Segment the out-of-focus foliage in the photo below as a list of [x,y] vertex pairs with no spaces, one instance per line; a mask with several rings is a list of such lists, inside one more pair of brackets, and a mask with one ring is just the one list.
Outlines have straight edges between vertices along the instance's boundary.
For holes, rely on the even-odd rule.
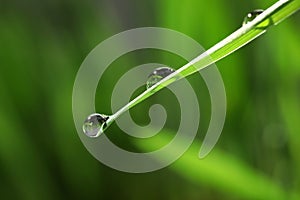
[[[196,0],[185,1],[169,0],[137,1],[108,0],[98,1],[44,0],[14,1],[2,0],[0,6],[0,187],[1,199],[87,199],[235,199],[256,198],[269,199],[296,198],[300,189],[300,129],[300,95],[299,91],[300,79],[300,36],[299,32],[300,18],[299,12],[277,26],[272,28],[263,36],[232,55],[217,63],[226,87],[228,105],[226,122],[223,132],[215,150],[205,160],[197,161],[197,143],[186,155],[169,167],[158,171],[145,174],[126,174],[106,167],[93,158],[81,143],[74,126],[71,107],[72,88],[76,73],[86,55],[100,42],[112,35],[127,29],[144,26],[161,26],[179,31],[192,37],[207,49],[222,39],[240,26],[246,13],[257,8],[265,8],[276,2],[272,0],[231,1],[219,0],[202,1]],[[96,101],[99,112],[110,113],[110,95],[114,85],[122,73],[139,64],[150,62],[161,62],[177,68],[186,63],[181,59],[166,52],[151,50],[132,52],[117,59],[105,73],[102,81],[106,83],[99,86]],[[132,116],[137,123],[144,124],[149,122],[148,109],[153,103],[160,103],[165,106],[168,114],[175,117],[180,114],[174,96],[167,89],[132,109]],[[131,138],[119,130],[114,124],[111,129],[114,134],[109,136],[112,141],[122,147],[132,151],[141,146],[143,150],[153,150],[165,141],[164,131],[144,144],[139,140]],[[210,119],[209,96],[203,80],[197,74],[188,78],[200,99],[201,121],[197,140],[202,140]],[[178,121],[167,121],[166,128],[171,132],[177,128]]]

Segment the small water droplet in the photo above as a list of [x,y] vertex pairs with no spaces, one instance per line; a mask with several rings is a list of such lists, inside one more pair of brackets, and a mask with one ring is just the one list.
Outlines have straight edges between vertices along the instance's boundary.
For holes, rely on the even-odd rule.
[[107,125],[106,123],[109,117],[103,114],[94,113],[94,114],[89,115],[84,122],[83,127],[83,131],[87,136],[92,137],[97,137],[103,133],[105,128],[107,127]]
[[246,17],[244,18],[243,25],[244,25],[254,20],[257,16],[261,14],[264,10],[260,9],[255,9],[257,10],[253,10],[253,11],[248,13]]
[[156,68],[148,77],[148,79],[146,84],[147,89],[154,85],[161,80],[172,73],[176,71],[175,70],[169,67],[158,67],[160,68]]

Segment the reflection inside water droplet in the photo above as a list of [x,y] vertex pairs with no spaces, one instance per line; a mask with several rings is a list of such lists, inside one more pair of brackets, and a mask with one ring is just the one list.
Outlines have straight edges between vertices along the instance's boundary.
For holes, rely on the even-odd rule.
[[244,18],[243,25],[244,25],[254,20],[257,16],[261,14],[264,10],[260,9],[257,9],[253,11],[248,13],[246,17]]
[[148,79],[146,85],[147,89],[154,85],[158,82],[172,73],[176,71],[175,70],[171,68],[167,67],[159,67],[161,68],[156,68],[148,77]]
[[103,133],[105,128],[107,127],[107,125],[106,123],[109,117],[103,114],[94,113],[94,114],[89,115],[84,122],[83,127],[83,132],[89,137],[97,137]]

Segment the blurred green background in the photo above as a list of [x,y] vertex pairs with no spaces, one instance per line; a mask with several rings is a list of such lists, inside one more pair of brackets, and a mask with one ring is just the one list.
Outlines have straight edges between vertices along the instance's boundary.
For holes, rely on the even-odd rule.
[[[140,1],[104,0],[100,1],[92,0],[81,1],[61,0],[35,0],[19,1],[1,0],[0,7],[0,167],[0,199],[176,199],[299,199],[300,192],[300,104],[300,33],[300,12],[294,15],[276,27],[272,27],[266,34],[232,55],[217,63],[225,84],[228,104],[226,123],[219,141],[211,154],[203,160],[197,158],[200,142],[203,138],[210,119],[209,98],[207,90],[200,76],[194,75],[188,78],[200,99],[201,121],[197,141],[183,157],[170,166],[159,171],[143,174],[129,174],[110,169],[93,158],[81,143],[74,126],[72,115],[72,89],[76,73],[85,57],[98,43],[115,34],[128,29],[146,26],[158,26],[173,29],[188,35],[196,40],[207,49],[228,35],[240,26],[246,13],[257,8],[266,8],[275,2],[274,0],[261,1],[257,0],[241,1],[212,0],[208,1],[191,0],[185,1],[164,0]],[[161,103],[175,119],[168,122],[160,135],[145,143],[127,136],[114,125],[110,128],[115,134],[109,135],[113,142],[126,149],[140,151],[153,150],[165,143],[177,127],[178,106],[174,96],[167,89],[132,109],[133,119],[140,125],[149,123],[148,110],[153,103]],[[106,85],[99,86],[96,100],[98,112],[110,113],[110,94],[119,76],[136,65],[149,62],[164,62],[177,69],[186,62],[170,53],[153,50],[146,50],[139,52],[132,52],[116,60],[108,70],[102,80]],[[145,89],[141,88],[133,96]]]

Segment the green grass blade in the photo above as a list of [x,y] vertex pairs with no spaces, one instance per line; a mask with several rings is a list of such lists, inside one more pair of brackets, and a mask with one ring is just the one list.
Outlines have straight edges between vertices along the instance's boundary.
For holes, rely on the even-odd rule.
[[300,8],[300,0],[291,1],[289,0],[281,0],[276,3],[270,7],[258,16],[252,21],[244,25],[239,29],[214,46],[185,65],[173,73],[163,79],[145,91],[137,97],[127,104],[114,114],[108,119],[106,129],[117,118],[125,112],[136,105],[154,94],[163,88],[178,80],[194,73],[227,56],[245,45],[264,33],[269,26],[275,25],[294,13]]

